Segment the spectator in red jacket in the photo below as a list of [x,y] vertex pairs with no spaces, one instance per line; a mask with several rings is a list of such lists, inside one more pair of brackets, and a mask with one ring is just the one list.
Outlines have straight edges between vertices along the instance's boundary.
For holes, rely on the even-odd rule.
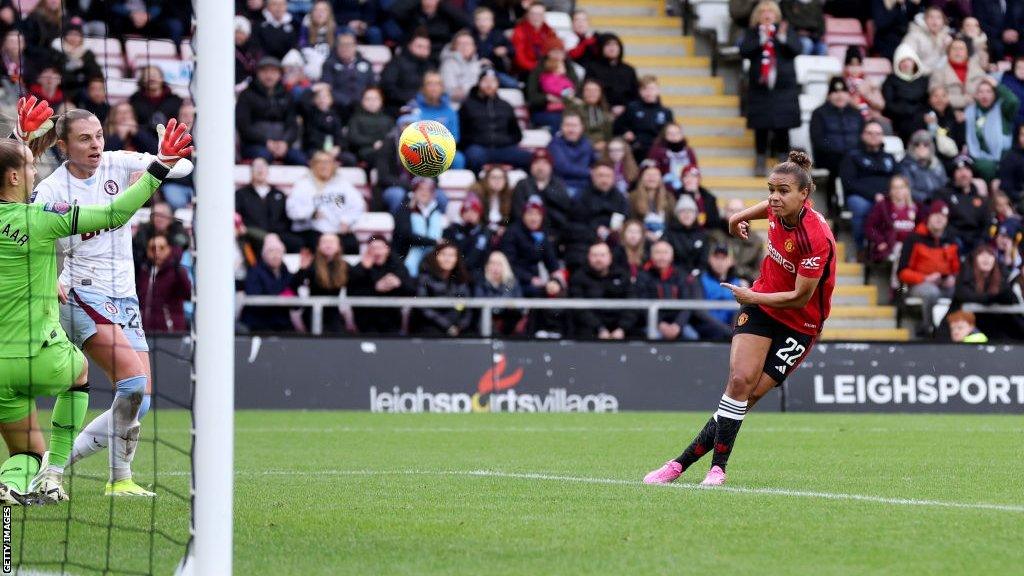
[[546,9],[543,3],[535,0],[530,6],[526,14],[515,27],[512,36],[512,42],[515,54],[514,63],[516,71],[523,76],[528,75],[541,62],[544,55],[554,46],[561,46],[561,42],[554,30],[545,23]]
[[957,244],[945,233],[948,222],[949,209],[945,202],[936,199],[929,207],[929,212],[926,222],[918,228],[916,232],[905,241],[901,256],[898,274],[899,280],[909,286],[909,296],[922,298],[922,321],[919,327],[919,333],[931,334],[935,327],[932,316],[932,311],[939,298],[949,298],[953,296],[960,265]]
[[144,330],[151,333],[182,332],[187,329],[183,303],[191,299],[191,283],[185,270],[174,256],[171,246],[166,236],[158,235],[149,239],[145,260],[137,271],[137,287]]
[[915,229],[918,216],[921,212],[920,207],[912,198],[908,181],[904,176],[898,175],[891,178],[888,196],[875,204],[866,221],[865,232],[868,241],[869,257],[872,262],[886,262],[899,255],[903,243]]

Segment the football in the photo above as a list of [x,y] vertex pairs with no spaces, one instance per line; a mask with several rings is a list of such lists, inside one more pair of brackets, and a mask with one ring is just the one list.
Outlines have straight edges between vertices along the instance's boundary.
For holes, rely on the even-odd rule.
[[456,143],[452,134],[445,126],[437,121],[416,121],[406,127],[401,134],[398,145],[398,156],[403,166],[412,174],[424,177],[436,177],[448,169],[452,165],[456,152]]

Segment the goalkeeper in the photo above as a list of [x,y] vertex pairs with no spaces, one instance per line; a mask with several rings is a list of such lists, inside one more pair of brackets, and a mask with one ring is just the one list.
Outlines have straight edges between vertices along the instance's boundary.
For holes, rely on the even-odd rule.
[[[122,226],[150,198],[175,162],[193,152],[186,126],[171,119],[160,143],[158,160],[151,163],[143,177],[107,206],[81,206],[60,202],[28,204],[36,176],[33,153],[26,144],[14,139],[0,140],[0,431],[11,455],[0,467],[0,504],[24,504],[31,499],[51,502],[69,499],[62,486],[63,466],[67,463],[75,438],[81,428],[88,405],[87,363],[83,353],[70,342],[59,321],[55,243],[57,238]],[[34,397],[56,396],[48,454],[35,414]],[[140,390],[117,390],[116,395],[132,398],[142,395]]]

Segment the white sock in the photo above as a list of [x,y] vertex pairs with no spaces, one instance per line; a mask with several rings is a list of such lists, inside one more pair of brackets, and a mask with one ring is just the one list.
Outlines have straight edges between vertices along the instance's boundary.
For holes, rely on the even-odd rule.
[[75,440],[72,453],[69,461],[69,465],[73,464],[78,461],[106,448],[109,443],[109,430],[110,410],[108,409],[90,422],[79,434]]
[[142,394],[126,394],[124,395],[115,395],[110,411],[111,415],[108,428],[110,441],[109,459],[110,469],[110,481],[115,482],[132,476],[130,467],[136,450],[140,429],[140,423],[138,419],[139,410],[142,400]]
[[738,401],[731,398],[726,395],[722,395],[718,409],[715,413],[716,422],[719,416],[739,421],[743,420],[747,409],[748,401]]

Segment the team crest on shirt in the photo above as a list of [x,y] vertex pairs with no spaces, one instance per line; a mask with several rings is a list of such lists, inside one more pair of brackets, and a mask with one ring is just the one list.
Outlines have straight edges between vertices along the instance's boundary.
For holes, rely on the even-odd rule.
[[744,312],[739,315],[736,321],[736,326],[738,327],[742,326],[747,322],[749,318],[748,314]]
[[117,182],[112,179],[108,179],[104,184],[103,188],[105,193],[112,196],[117,194],[119,191],[119,186]]
[[109,302],[104,302],[104,308],[107,313],[111,315],[115,315],[118,314],[118,309],[113,303]]
[[793,240],[791,239],[786,239],[785,244],[784,242],[784,247],[787,252],[792,252],[795,248],[795,244]]

